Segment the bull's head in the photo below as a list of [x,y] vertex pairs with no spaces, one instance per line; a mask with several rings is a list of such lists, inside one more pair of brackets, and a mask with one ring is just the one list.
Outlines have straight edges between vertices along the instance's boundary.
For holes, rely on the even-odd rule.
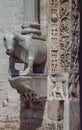
[[6,49],[6,53],[9,55],[12,55],[14,50],[14,48],[16,44],[16,43],[20,43],[21,46],[22,42],[24,46],[24,42],[27,38],[28,39],[30,40],[31,38],[32,37],[28,35],[24,36],[26,35],[22,35],[18,33],[12,32],[14,33],[10,33],[3,37],[4,43]]
[[6,53],[9,55],[12,55],[14,50],[14,46],[16,41],[16,38],[14,34],[10,33],[8,34],[3,37],[4,43],[6,49]]

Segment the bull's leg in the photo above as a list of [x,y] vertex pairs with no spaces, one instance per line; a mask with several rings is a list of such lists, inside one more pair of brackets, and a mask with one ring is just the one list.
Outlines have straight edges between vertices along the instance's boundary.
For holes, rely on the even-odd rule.
[[19,75],[26,75],[24,76],[32,74],[33,70],[33,66],[34,60],[33,58],[29,58],[28,61],[28,66],[23,72],[21,71]]
[[9,61],[9,75],[13,76],[11,77],[18,76],[19,75],[19,71],[15,69],[15,60],[13,56],[10,56]]

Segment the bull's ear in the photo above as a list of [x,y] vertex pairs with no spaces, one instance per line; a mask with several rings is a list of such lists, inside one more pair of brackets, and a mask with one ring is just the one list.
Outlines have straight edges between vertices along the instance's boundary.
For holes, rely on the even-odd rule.
[[20,40],[24,41],[25,39],[26,38],[22,35],[14,32],[13,33],[18,40]]

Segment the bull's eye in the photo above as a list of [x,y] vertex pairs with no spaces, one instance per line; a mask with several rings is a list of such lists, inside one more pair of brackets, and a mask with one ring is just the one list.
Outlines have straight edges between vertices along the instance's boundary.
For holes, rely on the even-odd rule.
[[6,39],[7,38],[3,37],[3,40],[6,41]]

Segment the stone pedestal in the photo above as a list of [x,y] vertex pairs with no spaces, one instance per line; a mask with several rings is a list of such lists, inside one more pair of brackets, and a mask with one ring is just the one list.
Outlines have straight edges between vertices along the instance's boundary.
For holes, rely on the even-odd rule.
[[[73,97],[69,99],[69,95],[65,95],[68,93],[68,75],[67,73],[59,74],[57,73],[53,80],[59,86],[54,86],[55,84],[49,88],[53,88],[52,91],[52,93],[50,91],[47,85],[47,81],[49,81],[49,76],[47,79],[47,75],[39,74],[34,74],[30,76],[23,76],[11,78],[10,77],[9,81],[12,87],[14,88],[20,93],[21,101],[20,108],[21,106],[20,119],[20,130],[28,130],[26,129],[33,130],[73,130],[80,130],[80,108],[79,101],[77,98],[73,98]],[[63,91],[61,91],[60,87],[64,88],[63,89]],[[47,94],[48,90],[50,92]],[[54,87],[55,87],[57,88],[55,90]],[[50,94],[52,94],[50,98]],[[58,87],[60,88],[58,89],[57,87]]]
[[9,81],[12,87],[16,89],[25,99],[26,100],[28,101],[29,99],[30,101],[45,100],[47,97],[47,76],[42,74],[43,75],[36,74],[38,75],[33,74],[35,75],[27,76],[21,76],[13,78],[10,78]]
[[42,125],[44,121],[45,119],[46,121],[46,111],[45,107],[46,109],[47,93],[47,75],[42,75],[38,74],[36,75],[27,76],[23,76],[12,78],[10,78],[9,81],[12,87],[16,89],[20,95],[21,99],[20,110],[21,108],[20,115],[20,130],[37,130],[35,129],[39,130],[43,129],[43,125]]

